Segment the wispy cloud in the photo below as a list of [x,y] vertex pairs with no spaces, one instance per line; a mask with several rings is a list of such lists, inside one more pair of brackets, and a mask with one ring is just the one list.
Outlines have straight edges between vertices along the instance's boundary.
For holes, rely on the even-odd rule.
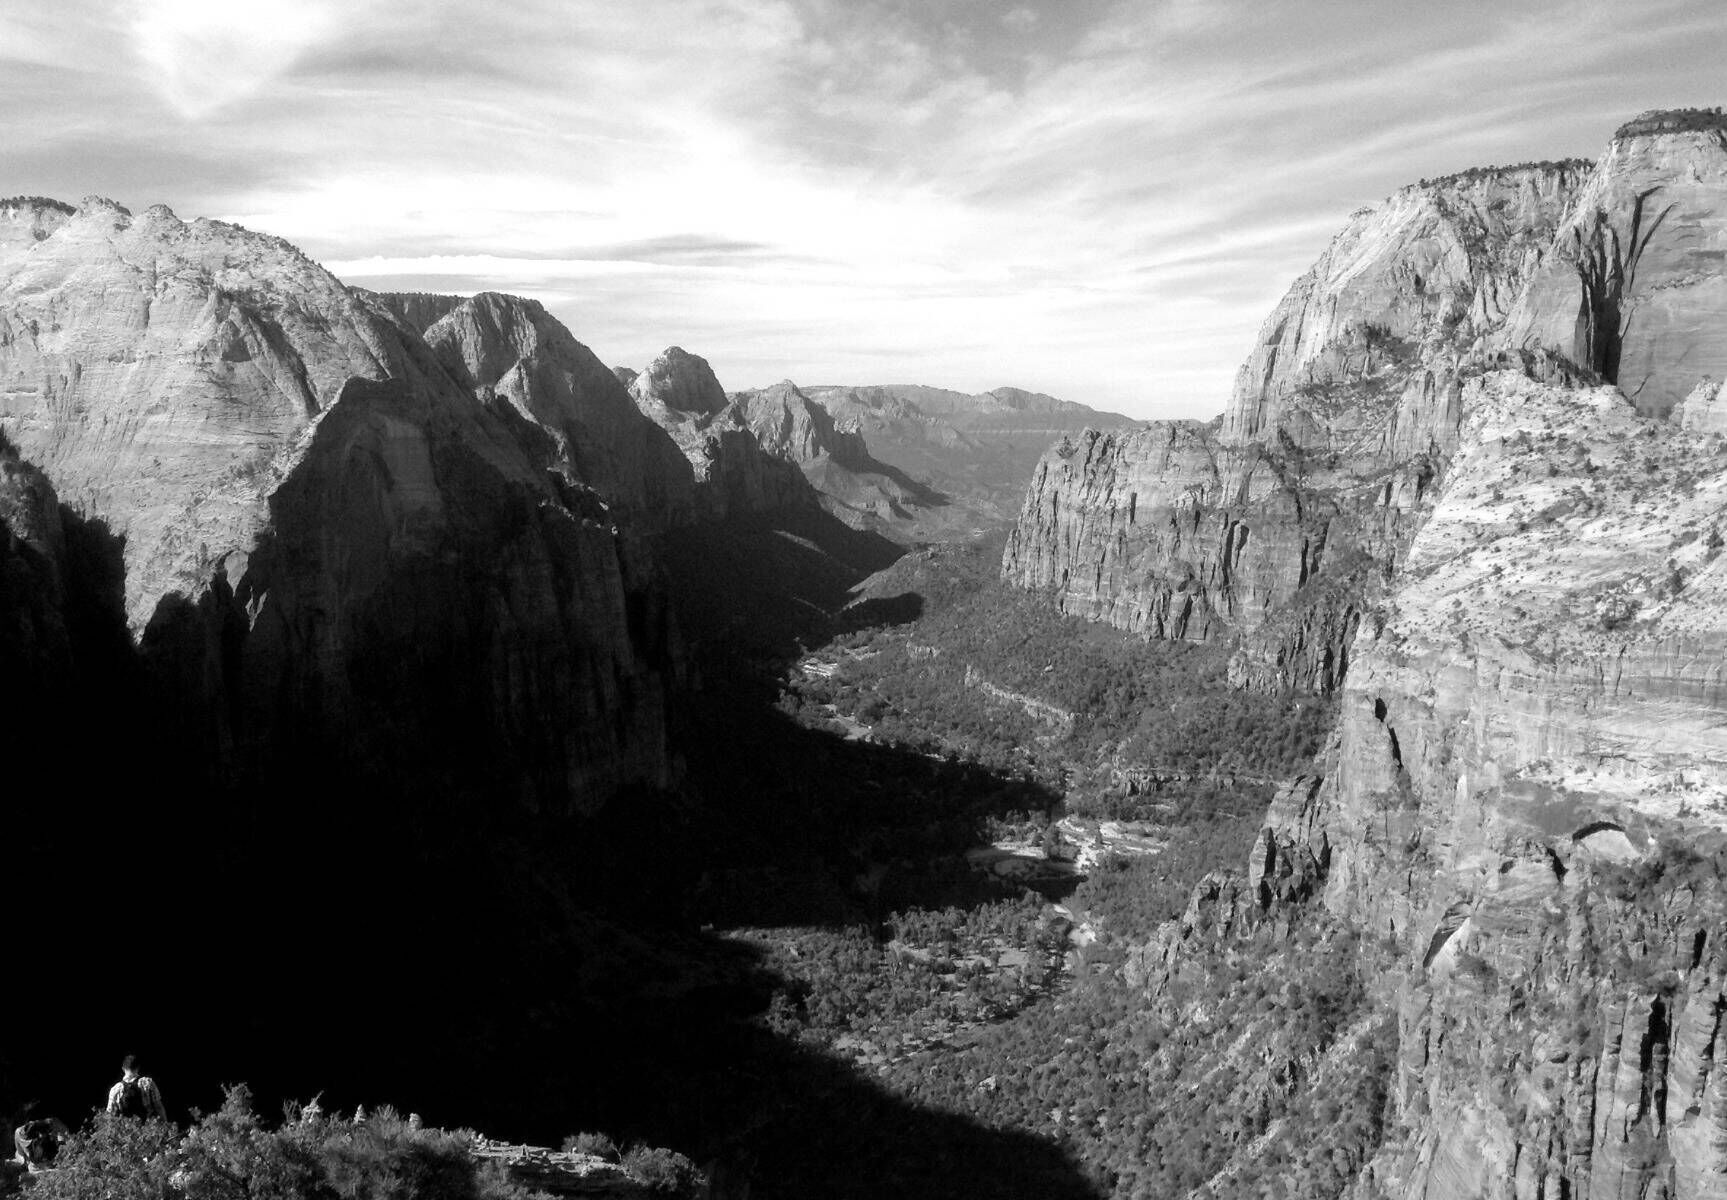
[[1228,0],[660,0],[525,0],[476,12],[454,0],[88,0],[0,12],[0,193],[103,194],[228,218],[290,238],[357,283],[536,294],[606,359],[642,361],[671,341],[702,352],[734,388],[788,376],[832,382],[910,379],[972,389],[1014,383],[1147,416],[1215,413],[1265,311],[1354,209],[1411,180],[1490,162],[1596,152],[1616,122],[1654,105],[1721,102],[1717,58],[1727,14],[1708,0],[1540,0],[1515,6],[1481,0],[1397,10],[1358,0],[1279,6]]

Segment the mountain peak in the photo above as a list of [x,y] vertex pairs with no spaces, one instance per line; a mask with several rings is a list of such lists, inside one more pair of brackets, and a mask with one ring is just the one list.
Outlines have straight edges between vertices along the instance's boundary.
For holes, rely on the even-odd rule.
[[648,412],[656,405],[676,413],[708,416],[724,410],[729,402],[708,361],[675,345],[666,349],[638,374],[629,387],[637,402]]

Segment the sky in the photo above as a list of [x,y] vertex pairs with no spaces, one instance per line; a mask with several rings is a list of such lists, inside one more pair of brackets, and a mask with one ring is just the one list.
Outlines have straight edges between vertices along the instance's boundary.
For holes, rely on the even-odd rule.
[[1455,0],[1419,5],[1390,0],[523,0],[0,0],[0,195],[107,196],[135,210],[164,202],[184,218],[214,216],[289,239],[349,283],[383,290],[508,291],[540,299],[607,363],[641,366],[672,343],[707,357],[730,390],[791,378],[803,384],[920,383],[972,391],[1013,384],[1141,418],[1208,417],[1221,410],[1262,319],[1353,211],[1416,179],[1491,164],[1600,154],[1617,125],[1648,108],[1727,104],[1727,7],[1718,0]]

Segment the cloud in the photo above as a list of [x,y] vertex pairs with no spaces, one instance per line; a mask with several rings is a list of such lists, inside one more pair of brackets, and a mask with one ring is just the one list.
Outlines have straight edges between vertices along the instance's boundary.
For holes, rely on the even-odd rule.
[[336,0],[171,0],[136,0],[130,23],[138,52],[158,89],[183,116],[196,119],[263,90],[307,50],[337,31],[343,6]]
[[503,289],[538,295],[605,357],[643,359],[674,341],[705,354],[733,387],[790,376],[846,383],[851,372],[976,388],[1012,383],[1144,415],[1216,412],[1265,312],[1355,209],[1414,179],[1487,163],[1595,152],[1618,122],[1651,105],[1722,102],[1713,48],[1727,35],[1727,12],[1704,0],[1535,0],[1517,7],[1477,0],[1397,10],[1357,0],[1278,6],[1220,0],[766,0],[521,0],[476,14],[453,0],[91,1],[0,11],[0,193],[109,194],[134,207],[156,201],[287,237],[358,282],[433,281],[456,290]]

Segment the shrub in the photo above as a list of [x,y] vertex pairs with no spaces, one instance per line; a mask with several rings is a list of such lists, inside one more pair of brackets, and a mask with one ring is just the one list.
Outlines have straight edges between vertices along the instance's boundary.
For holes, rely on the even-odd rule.
[[703,1182],[702,1175],[688,1158],[672,1150],[637,1144],[623,1155],[621,1165],[628,1175],[656,1192],[691,1195],[698,1192]]
[[561,1147],[565,1152],[584,1154],[616,1162],[620,1155],[619,1147],[609,1136],[600,1133],[582,1132],[565,1138]]
[[41,1200],[392,1200],[520,1200],[528,1194],[496,1170],[480,1173],[470,1134],[415,1128],[387,1107],[360,1124],[321,1118],[295,1120],[269,1131],[252,1111],[250,1092],[243,1085],[230,1089],[219,1112],[198,1118],[184,1137],[170,1124],[101,1115],[62,1148],[58,1170],[42,1175],[34,1189]]
[[74,1135],[58,1151],[55,1170],[37,1176],[31,1193],[40,1200],[107,1200],[111,1197],[123,1197],[127,1200],[168,1200],[177,1193],[173,1179],[179,1165],[177,1128],[164,1122],[116,1117],[103,1113]]

